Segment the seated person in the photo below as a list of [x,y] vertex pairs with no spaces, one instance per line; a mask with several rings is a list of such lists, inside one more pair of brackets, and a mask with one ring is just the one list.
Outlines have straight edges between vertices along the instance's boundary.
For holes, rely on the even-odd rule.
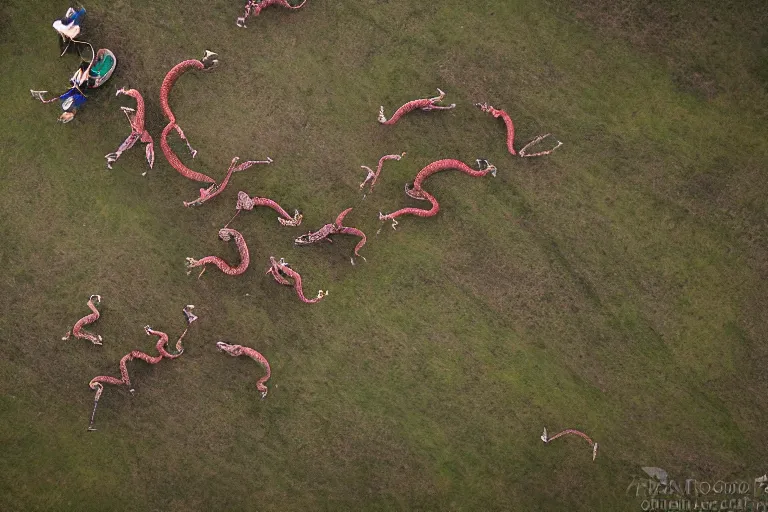
[[69,7],[64,18],[57,20],[53,23],[53,28],[61,35],[64,40],[73,39],[80,33],[80,25],[85,14],[86,10],[83,8],[76,10]]

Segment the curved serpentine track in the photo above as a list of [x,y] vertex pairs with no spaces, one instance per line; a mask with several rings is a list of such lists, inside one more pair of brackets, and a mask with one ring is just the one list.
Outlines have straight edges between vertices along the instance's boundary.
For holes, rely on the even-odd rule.
[[259,15],[262,9],[272,5],[278,5],[293,10],[299,9],[305,5],[307,0],[303,0],[299,5],[293,6],[286,0],[249,0],[245,6],[244,16],[237,18],[236,23],[237,26],[243,28],[247,28],[245,24],[246,19],[251,15],[255,17]]
[[169,339],[168,334],[154,330],[148,325],[144,327],[146,334],[152,336],[159,336],[156,345],[159,355],[153,356],[137,350],[132,351],[121,358],[119,365],[121,376],[119,379],[111,376],[98,376],[93,378],[89,383],[89,387],[96,392],[94,399],[94,405],[88,429],[90,431],[95,431],[94,425],[96,409],[104,388],[103,384],[118,385],[127,385],[132,395],[135,391],[131,386],[130,378],[127,368],[127,363],[135,359],[139,359],[153,365],[158,363],[163,359],[174,359],[180,356],[184,350],[182,344],[183,339],[188,331],[190,324],[194,322],[198,317],[191,312],[195,305],[187,305],[183,310],[187,324],[187,326],[177,341],[175,347],[177,352],[173,354],[167,351],[165,347]]
[[442,101],[445,96],[444,92],[438,88],[439,96],[431,98],[419,99],[410,101],[399,108],[388,121],[384,114],[384,107],[381,105],[378,117],[379,123],[386,125],[394,125],[401,117],[410,112],[416,110],[430,111],[435,110],[447,110],[455,108],[455,103],[445,107],[437,104]]
[[[293,286],[299,298],[302,302],[312,304],[320,301],[324,296],[328,295],[328,291],[320,290],[315,298],[311,299],[307,299],[303,292],[301,275],[292,269],[283,259],[277,260],[271,256],[270,259],[270,266],[264,274],[271,274],[278,283],[287,286]],[[289,279],[293,279],[293,285]]]
[[271,377],[271,371],[269,363],[264,356],[257,351],[251,348],[238,345],[233,345],[222,342],[217,342],[216,345],[219,350],[225,352],[231,356],[236,357],[244,355],[253,359],[262,365],[266,371],[266,375],[258,380],[256,386],[261,394],[261,398],[264,399],[267,395],[268,389],[264,383]]
[[562,436],[570,434],[576,435],[586,440],[592,447],[592,460],[594,461],[596,457],[598,449],[598,444],[593,441],[589,436],[582,432],[574,429],[567,429],[554,435],[554,436],[549,437],[546,428],[544,428],[544,432],[540,437],[544,443],[548,443]]
[[473,169],[461,161],[453,159],[443,159],[431,163],[422,169],[417,175],[413,183],[405,185],[405,194],[414,199],[429,201],[433,206],[428,210],[410,207],[401,209],[386,215],[379,212],[379,220],[382,221],[392,220],[392,226],[395,230],[398,223],[395,219],[400,216],[405,215],[413,215],[421,217],[430,217],[434,216],[438,213],[440,208],[438,203],[435,198],[423,189],[423,182],[432,175],[438,172],[449,170],[458,170],[474,177],[481,177],[490,174],[496,176],[496,167],[484,160],[480,159],[477,160],[479,170]]
[[527,144],[517,154],[514,148],[514,142],[515,130],[513,122],[511,118],[507,112],[503,110],[495,108],[487,103],[476,103],[475,105],[483,111],[490,114],[495,118],[501,117],[505,124],[507,129],[507,139],[506,141],[508,150],[513,156],[518,155],[521,157],[529,157],[544,156],[550,154],[562,145],[562,142],[558,141],[556,146],[552,149],[531,154],[526,153],[529,148],[535,145],[552,134],[539,135]]
[[[299,246],[308,245],[325,240],[332,242],[329,236],[336,234],[346,234],[361,237],[361,241],[354,247],[354,255],[366,259],[359,254],[359,250],[366,244],[366,235],[360,229],[352,227],[347,227],[342,225],[343,219],[354,208],[348,208],[339,214],[333,223],[326,224],[320,229],[314,232],[310,232],[295,239],[294,243]],[[354,258],[350,258],[353,265],[354,265]]]
[[369,194],[371,194],[378,178],[382,170],[384,162],[388,160],[399,160],[407,154],[404,152],[399,155],[394,154],[382,156],[379,160],[377,168],[375,172],[365,165],[361,165],[361,168],[369,171],[364,181],[360,184],[360,188],[362,191],[366,184],[370,181],[368,192],[363,194],[363,200]]
[[217,54],[206,50],[205,55],[201,60],[192,59],[183,61],[172,68],[166,75],[162,83],[160,91],[160,102],[163,113],[169,121],[161,133],[160,144],[162,150],[170,165],[185,177],[193,180],[211,184],[208,188],[200,188],[200,197],[192,201],[184,201],[184,206],[198,206],[208,201],[222,192],[228,183],[233,173],[244,170],[257,163],[263,163],[268,164],[272,162],[271,158],[261,161],[247,161],[239,165],[236,165],[239,158],[235,157],[232,161],[225,177],[221,184],[217,184],[214,179],[202,173],[193,170],[184,165],[173,151],[168,143],[167,138],[171,131],[175,130],[186,144],[194,158],[198,152],[192,148],[180,126],[176,123],[176,119],[169,106],[168,99],[171,90],[177,79],[183,74],[190,69],[207,70],[213,68],[219,61],[215,58]]
[[223,272],[228,275],[238,275],[242,274],[247,270],[250,261],[248,248],[242,234],[234,229],[228,228],[222,228],[218,234],[219,238],[224,241],[228,241],[233,237],[236,243],[240,256],[240,262],[235,268],[222,259],[216,256],[208,256],[198,260],[188,257],[186,260],[187,274],[191,273],[191,269],[197,267],[202,266],[204,270],[200,273],[200,277],[205,270],[205,264],[213,264]]
[[304,216],[296,209],[293,218],[276,202],[270,199],[255,196],[251,198],[246,192],[239,191],[236,206],[236,213],[225,226],[226,227],[244,210],[250,211],[257,206],[263,206],[271,208],[279,214],[278,220],[282,226],[299,226]]
[[87,305],[92,312],[92,313],[78,320],[74,326],[61,340],[68,340],[72,336],[90,341],[95,345],[102,345],[102,339],[101,335],[95,335],[83,330],[82,327],[93,323],[100,318],[100,314],[95,305],[100,305],[101,295],[90,295]]
[[[116,96],[123,94],[131,97],[135,99],[137,103],[136,110],[126,107],[121,107],[129,121],[131,128],[131,133],[119,147],[115,152],[105,155],[107,162],[107,168],[112,169],[112,164],[116,162],[122,153],[133,147],[137,141],[147,144],[145,147],[145,153],[150,169],[153,169],[154,159],[154,143],[152,137],[145,128],[145,109],[143,97],[137,90],[123,87],[116,92]],[[142,175],[147,175],[145,171]]]

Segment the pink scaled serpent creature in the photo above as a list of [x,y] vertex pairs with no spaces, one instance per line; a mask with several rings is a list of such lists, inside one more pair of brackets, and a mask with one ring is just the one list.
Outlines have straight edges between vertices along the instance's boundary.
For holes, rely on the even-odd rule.
[[95,305],[100,305],[101,295],[90,295],[87,305],[92,312],[92,313],[78,320],[74,326],[61,340],[67,340],[72,336],[79,339],[84,339],[90,341],[95,345],[102,345],[102,339],[101,335],[95,335],[83,330],[82,327],[93,323],[100,318],[100,314]]
[[396,218],[403,215],[415,215],[421,217],[431,217],[435,215],[439,212],[439,205],[434,197],[425,191],[422,186],[424,181],[433,174],[446,170],[454,169],[459,170],[474,177],[481,177],[490,174],[495,177],[497,168],[485,160],[477,159],[479,170],[475,170],[459,160],[451,159],[443,159],[431,163],[422,169],[417,175],[413,183],[405,185],[405,194],[414,199],[429,201],[432,205],[431,209],[427,210],[410,207],[401,209],[386,215],[379,213],[379,220],[382,221],[392,220],[392,227],[396,230],[397,223]]
[[[270,267],[266,270],[265,274],[271,274],[278,283],[287,286],[293,286],[299,298],[302,302],[310,304],[318,302],[324,297],[328,295],[328,291],[320,290],[315,298],[311,299],[307,299],[303,292],[301,275],[292,269],[283,259],[277,260],[271,256],[270,259]],[[293,279],[293,285],[289,279]]]
[[213,264],[223,272],[228,275],[241,275],[247,270],[250,261],[248,248],[242,234],[234,229],[228,228],[224,228],[219,231],[218,235],[220,239],[226,242],[233,238],[237,246],[240,256],[240,262],[235,268],[222,259],[216,256],[208,256],[198,260],[188,257],[186,260],[187,274],[191,273],[192,268],[202,266],[203,268],[198,278],[199,279],[206,269],[205,264]]
[[448,106],[436,105],[443,100],[445,96],[444,92],[438,88],[437,90],[439,94],[437,97],[413,100],[405,104],[398,109],[388,121],[384,114],[384,107],[381,105],[378,117],[379,123],[386,125],[394,125],[401,117],[410,112],[416,110],[430,111],[435,110],[447,110],[455,108],[455,103]]
[[[143,97],[137,90],[123,87],[116,92],[116,96],[123,94],[131,97],[135,99],[137,103],[136,109],[125,107],[121,107],[129,121],[131,128],[131,133],[119,147],[115,152],[105,155],[107,162],[107,167],[112,170],[112,164],[116,162],[122,153],[133,147],[139,139],[143,143],[147,144],[145,147],[145,153],[150,169],[153,169],[154,159],[154,143],[152,137],[145,128],[145,109]],[[147,175],[145,171],[142,175]]]
[[206,50],[203,59],[199,60],[191,59],[183,61],[172,68],[165,77],[162,83],[160,91],[160,102],[163,113],[168,118],[169,122],[161,133],[160,144],[162,150],[170,165],[185,177],[197,181],[209,183],[209,188],[200,188],[200,197],[190,202],[184,202],[184,206],[199,206],[221,193],[227,185],[233,173],[242,171],[257,163],[264,164],[272,163],[272,159],[257,161],[249,160],[237,166],[238,157],[233,158],[224,180],[218,185],[213,178],[202,173],[194,171],[184,165],[173,151],[168,143],[167,138],[171,131],[175,130],[186,144],[194,158],[198,152],[192,148],[180,126],[176,123],[176,119],[168,104],[168,97],[175,82],[185,72],[190,69],[208,70],[218,64],[217,54]]
[[293,218],[276,202],[268,198],[256,197],[251,198],[246,192],[239,191],[236,206],[236,213],[225,226],[226,227],[244,210],[250,211],[257,206],[263,206],[271,208],[279,214],[278,220],[282,226],[299,226],[304,216],[296,209]]
[[267,395],[268,389],[264,383],[271,377],[271,371],[269,363],[264,356],[257,351],[251,348],[238,345],[233,345],[222,342],[217,342],[216,345],[219,351],[225,352],[231,356],[238,357],[243,355],[252,358],[263,366],[267,374],[258,380],[256,386],[261,395],[261,399],[264,399]]
[[399,155],[394,154],[382,156],[379,160],[376,172],[364,165],[361,165],[361,168],[367,170],[368,173],[365,179],[360,185],[360,189],[363,190],[366,185],[370,182],[368,192],[363,194],[363,200],[368,194],[372,194],[374,187],[383,167],[384,162],[388,160],[399,160],[407,154],[404,152]]
[[478,107],[483,111],[490,114],[495,118],[501,117],[505,124],[507,129],[507,142],[508,151],[514,156],[519,154],[520,157],[529,157],[544,156],[550,154],[564,143],[558,141],[556,146],[552,149],[531,154],[528,154],[527,151],[530,147],[534,146],[552,134],[539,135],[527,144],[517,154],[514,148],[514,142],[515,130],[513,122],[511,118],[507,112],[503,110],[497,109],[487,103],[478,103],[474,105]]
[[244,16],[237,18],[236,23],[237,26],[243,28],[247,28],[245,24],[246,19],[251,15],[255,17],[259,15],[262,9],[272,5],[278,5],[293,10],[299,9],[305,5],[307,0],[303,0],[300,4],[293,6],[286,0],[249,0],[245,6]]
[[[366,235],[358,228],[342,226],[342,223],[345,217],[353,208],[348,208],[339,214],[333,223],[326,224],[320,229],[314,232],[310,232],[295,239],[294,244],[301,246],[308,245],[325,240],[332,243],[330,236],[336,234],[347,234],[361,237],[361,241],[354,247],[354,255],[362,258],[367,261],[363,256],[359,255],[359,250],[366,244]],[[351,262],[354,266],[354,258],[351,256]]]
[[594,461],[596,457],[598,449],[598,444],[592,440],[589,436],[582,432],[574,429],[567,429],[554,435],[554,436],[549,437],[546,428],[544,428],[544,432],[540,437],[544,443],[548,443],[562,436],[570,434],[576,435],[586,440],[592,447],[592,460]]
[[119,365],[121,376],[119,379],[111,376],[98,376],[93,378],[89,383],[89,387],[96,392],[94,399],[94,405],[88,429],[88,431],[95,431],[94,424],[97,406],[104,389],[104,384],[117,385],[127,385],[131,394],[136,391],[131,387],[131,383],[127,368],[127,363],[135,359],[140,359],[152,365],[159,363],[163,359],[174,359],[180,356],[184,350],[182,344],[183,339],[187,332],[190,326],[198,317],[191,312],[195,305],[187,305],[183,310],[187,324],[187,326],[177,341],[175,346],[176,350],[175,354],[168,352],[165,347],[169,339],[168,334],[154,330],[148,325],[143,328],[148,336],[158,336],[159,338],[156,345],[159,355],[154,357],[137,350],[132,351],[121,358]]

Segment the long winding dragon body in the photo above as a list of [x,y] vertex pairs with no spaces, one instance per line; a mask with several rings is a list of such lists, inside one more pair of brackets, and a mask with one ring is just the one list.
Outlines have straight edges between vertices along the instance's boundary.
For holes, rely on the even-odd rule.
[[[301,275],[290,267],[283,258],[277,260],[271,256],[270,259],[270,267],[266,270],[265,274],[271,274],[279,284],[287,286],[293,286],[299,298],[302,302],[310,304],[318,302],[330,292],[320,290],[315,298],[309,299],[305,296],[303,292]],[[290,282],[292,278],[293,283]]]
[[405,194],[414,199],[429,201],[433,206],[428,210],[410,207],[401,209],[386,215],[379,213],[379,220],[382,221],[392,220],[392,227],[396,230],[397,223],[396,218],[403,215],[413,215],[421,217],[431,217],[436,215],[439,211],[439,205],[434,197],[423,189],[423,184],[425,180],[435,173],[447,170],[458,170],[474,177],[481,177],[490,174],[495,177],[497,168],[485,160],[477,159],[478,170],[473,169],[461,161],[453,159],[443,159],[431,163],[422,169],[417,175],[413,183],[405,185]]
[[598,444],[591,439],[588,435],[578,430],[572,429],[567,429],[552,436],[548,436],[548,433],[545,427],[543,433],[540,437],[544,443],[548,443],[562,436],[570,434],[578,436],[587,441],[592,447],[592,460],[594,461],[596,457],[598,449]]
[[238,199],[236,205],[236,213],[232,218],[224,227],[228,226],[243,210],[251,211],[255,206],[264,206],[272,209],[278,213],[278,220],[282,226],[299,226],[304,216],[296,209],[293,218],[276,202],[270,199],[261,197],[251,197],[244,191],[238,192]]
[[257,17],[263,9],[272,5],[278,5],[293,10],[299,9],[305,5],[307,0],[303,0],[300,4],[293,6],[286,0],[249,0],[245,6],[245,11],[242,17],[237,18],[236,23],[237,26],[243,28],[247,28],[245,24],[246,20],[251,16]]
[[205,265],[210,263],[214,265],[227,275],[238,275],[242,274],[247,270],[250,261],[248,248],[242,234],[234,229],[228,228],[222,228],[218,234],[219,238],[224,241],[228,241],[233,237],[236,243],[240,256],[240,263],[236,266],[232,266],[222,259],[216,256],[208,256],[198,260],[188,257],[186,260],[187,274],[191,273],[192,268],[202,266],[203,270],[200,274],[201,277],[205,269]]
[[267,395],[268,389],[264,383],[271,377],[271,371],[269,363],[263,355],[257,351],[251,348],[238,345],[234,345],[223,342],[217,342],[216,345],[219,351],[225,352],[231,356],[235,357],[244,356],[250,357],[262,365],[266,371],[266,375],[259,379],[256,384],[257,389],[261,394],[261,398],[264,399]]
[[400,107],[392,116],[388,121],[384,114],[384,107],[381,105],[378,117],[379,123],[386,125],[393,125],[402,117],[406,114],[415,110],[431,111],[434,110],[447,110],[455,108],[455,103],[447,106],[437,105],[445,98],[445,93],[438,88],[439,95],[435,97],[413,100],[408,102]]
[[360,189],[363,190],[366,185],[370,182],[368,192],[363,194],[363,200],[368,194],[372,194],[374,187],[383,167],[384,162],[388,160],[399,160],[407,154],[404,151],[401,155],[394,154],[382,156],[379,160],[377,168],[375,172],[367,166],[361,164],[361,168],[367,170],[368,173],[365,179],[360,185]]
[[101,295],[90,295],[87,305],[92,313],[78,320],[73,327],[61,340],[67,340],[72,336],[79,339],[84,339],[89,341],[95,345],[102,345],[102,339],[101,335],[95,335],[81,329],[85,326],[93,323],[100,318],[100,314],[96,307],[96,306],[100,304],[101,299]]
[[[142,95],[136,89],[127,89],[124,87],[117,91],[116,96],[123,94],[131,97],[135,99],[137,103],[136,109],[125,107],[121,107],[129,121],[131,128],[131,133],[119,147],[115,152],[105,155],[107,162],[107,167],[112,170],[112,164],[116,162],[122,153],[130,149],[139,141],[146,144],[145,149],[145,153],[150,169],[153,169],[154,159],[154,143],[152,137],[145,128],[145,107]],[[145,171],[142,175],[147,175]]]
[[242,171],[258,163],[268,164],[273,162],[271,158],[259,161],[249,160],[237,166],[238,157],[233,158],[226,175],[221,183],[217,184],[215,180],[207,175],[193,170],[184,165],[173,151],[168,143],[167,138],[171,131],[175,130],[186,144],[194,158],[198,152],[192,148],[169,106],[168,99],[171,90],[177,79],[183,74],[190,69],[207,70],[212,68],[219,62],[216,58],[217,54],[206,50],[205,55],[201,60],[190,59],[183,61],[172,68],[166,75],[162,83],[160,91],[160,102],[162,111],[169,122],[162,131],[160,141],[161,148],[170,165],[185,177],[193,180],[211,184],[206,188],[200,188],[200,197],[192,201],[184,201],[184,206],[199,206],[221,193],[227,185],[233,173]]
[[442,159],[430,163],[419,172],[410,186],[406,184],[405,190],[407,195],[418,200],[418,192],[422,190],[423,183],[432,175],[442,171],[451,170],[458,170],[467,174],[473,177],[483,177],[490,173],[495,178],[497,170],[496,167],[485,160],[481,159],[477,159],[478,170],[473,169],[460,160],[452,159]]
[[[300,246],[313,244],[325,240],[332,242],[329,236],[337,234],[347,234],[360,237],[362,238],[354,248],[354,255],[366,259],[359,254],[359,250],[365,245],[367,239],[365,233],[358,228],[343,226],[342,223],[345,217],[353,208],[348,208],[339,214],[333,223],[327,224],[315,232],[310,232],[295,239],[294,243]],[[353,265],[354,265],[354,258],[350,258]]]
[[155,356],[136,350],[132,351],[121,358],[119,365],[121,377],[117,378],[110,376],[96,376],[89,383],[89,387],[96,392],[94,399],[94,405],[88,430],[95,431],[94,424],[97,406],[104,389],[104,384],[120,386],[125,384],[132,395],[136,390],[132,388],[130,377],[127,368],[127,363],[136,359],[140,359],[151,365],[157,364],[163,359],[174,359],[180,356],[184,350],[182,344],[183,339],[188,331],[189,327],[198,317],[191,312],[195,305],[187,305],[183,310],[187,324],[187,326],[176,342],[176,353],[171,353],[165,348],[168,343],[169,338],[167,334],[153,329],[148,325],[144,327],[145,333],[150,336],[158,336],[156,347],[159,355]]
[[[407,207],[385,215],[379,212],[379,220],[383,222],[391,219],[393,228],[394,230],[399,223],[395,218],[406,215],[412,215],[424,218],[436,216],[440,209],[439,204],[436,199],[427,192],[422,190],[420,200],[425,200],[430,202],[432,206],[428,210],[412,207]],[[379,227],[379,232],[382,230]]]
[[562,142],[558,141],[556,146],[552,149],[531,154],[527,153],[528,149],[536,145],[543,140],[552,134],[539,135],[527,144],[517,153],[514,148],[515,129],[512,119],[506,111],[495,108],[487,103],[478,103],[474,105],[483,111],[490,114],[495,118],[502,118],[507,128],[507,139],[506,141],[508,150],[513,156],[518,155],[521,157],[529,157],[544,156],[550,154],[562,145]]

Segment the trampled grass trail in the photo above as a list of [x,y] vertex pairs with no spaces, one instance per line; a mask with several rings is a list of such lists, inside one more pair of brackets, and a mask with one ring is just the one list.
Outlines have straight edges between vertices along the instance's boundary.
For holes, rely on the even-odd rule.
[[[637,7],[630,2],[411,2],[311,0],[296,13],[270,7],[239,30],[240,2],[109,2],[89,1],[83,37],[116,53],[119,68],[69,125],[56,124],[59,109],[30,99],[28,89],[63,90],[77,63],[72,54],[60,58],[52,24],[68,7],[63,3],[9,1],[0,5],[0,184],[0,447],[0,505],[7,510],[639,510],[643,499],[626,489],[647,465],[665,469],[676,481],[752,480],[766,472],[766,332],[768,108],[765,61],[766,8],[703,2]],[[221,65],[210,73],[189,72],[177,82],[169,101],[199,156],[186,164],[220,180],[233,157],[275,160],[236,174],[221,196],[195,210],[182,207],[199,188],[168,166],[158,148],[155,169],[146,174],[143,149],[130,149],[108,172],[104,159],[131,131],[119,106],[132,104],[114,92],[125,85],[143,92],[149,129],[156,141],[164,124],[157,95],[164,74],[181,59],[200,58],[206,48],[218,52]],[[94,375],[116,374],[118,360],[130,350],[154,350],[144,324],[172,334],[181,327],[183,305],[194,304],[199,318],[185,339],[185,355],[155,366],[131,364],[135,395],[108,387],[99,405],[98,432],[86,432],[93,396],[87,385]],[[213,254],[237,262],[236,248],[217,239],[217,232],[232,216],[239,189],[303,211],[301,227],[281,227],[270,209],[243,212],[232,225],[249,242],[251,269],[234,278],[211,269],[199,279],[185,274],[184,258]],[[487,159],[499,169],[497,178],[442,172],[425,184],[442,208],[434,219],[402,218],[397,230],[379,228],[378,214],[418,203],[403,195],[403,185],[427,164],[440,158]],[[513,116],[519,145],[550,131],[565,145],[546,158],[520,159],[507,153],[504,125],[472,105],[485,101]],[[356,266],[348,263],[356,238],[337,236],[334,244],[294,248],[293,238],[330,221],[351,206],[345,223],[364,229],[369,239]],[[263,273],[271,256],[283,257],[301,273],[308,296],[321,288],[332,293],[318,304],[306,305]],[[432,96],[438,86],[457,107],[451,111],[410,114],[391,127],[375,121],[380,104],[389,113],[410,99]],[[103,346],[61,337],[81,315],[90,294],[101,294],[101,318],[90,329],[103,336]],[[253,347],[270,361],[269,397],[261,401],[254,384],[264,371],[250,359],[226,357],[215,350],[217,341]],[[543,427],[582,429],[601,446],[595,463],[584,440],[567,437],[545,445],[539,438]],[[387,163],[373,193],[364,200],[357,186],[382,154],[407,152],[401,161]]]

